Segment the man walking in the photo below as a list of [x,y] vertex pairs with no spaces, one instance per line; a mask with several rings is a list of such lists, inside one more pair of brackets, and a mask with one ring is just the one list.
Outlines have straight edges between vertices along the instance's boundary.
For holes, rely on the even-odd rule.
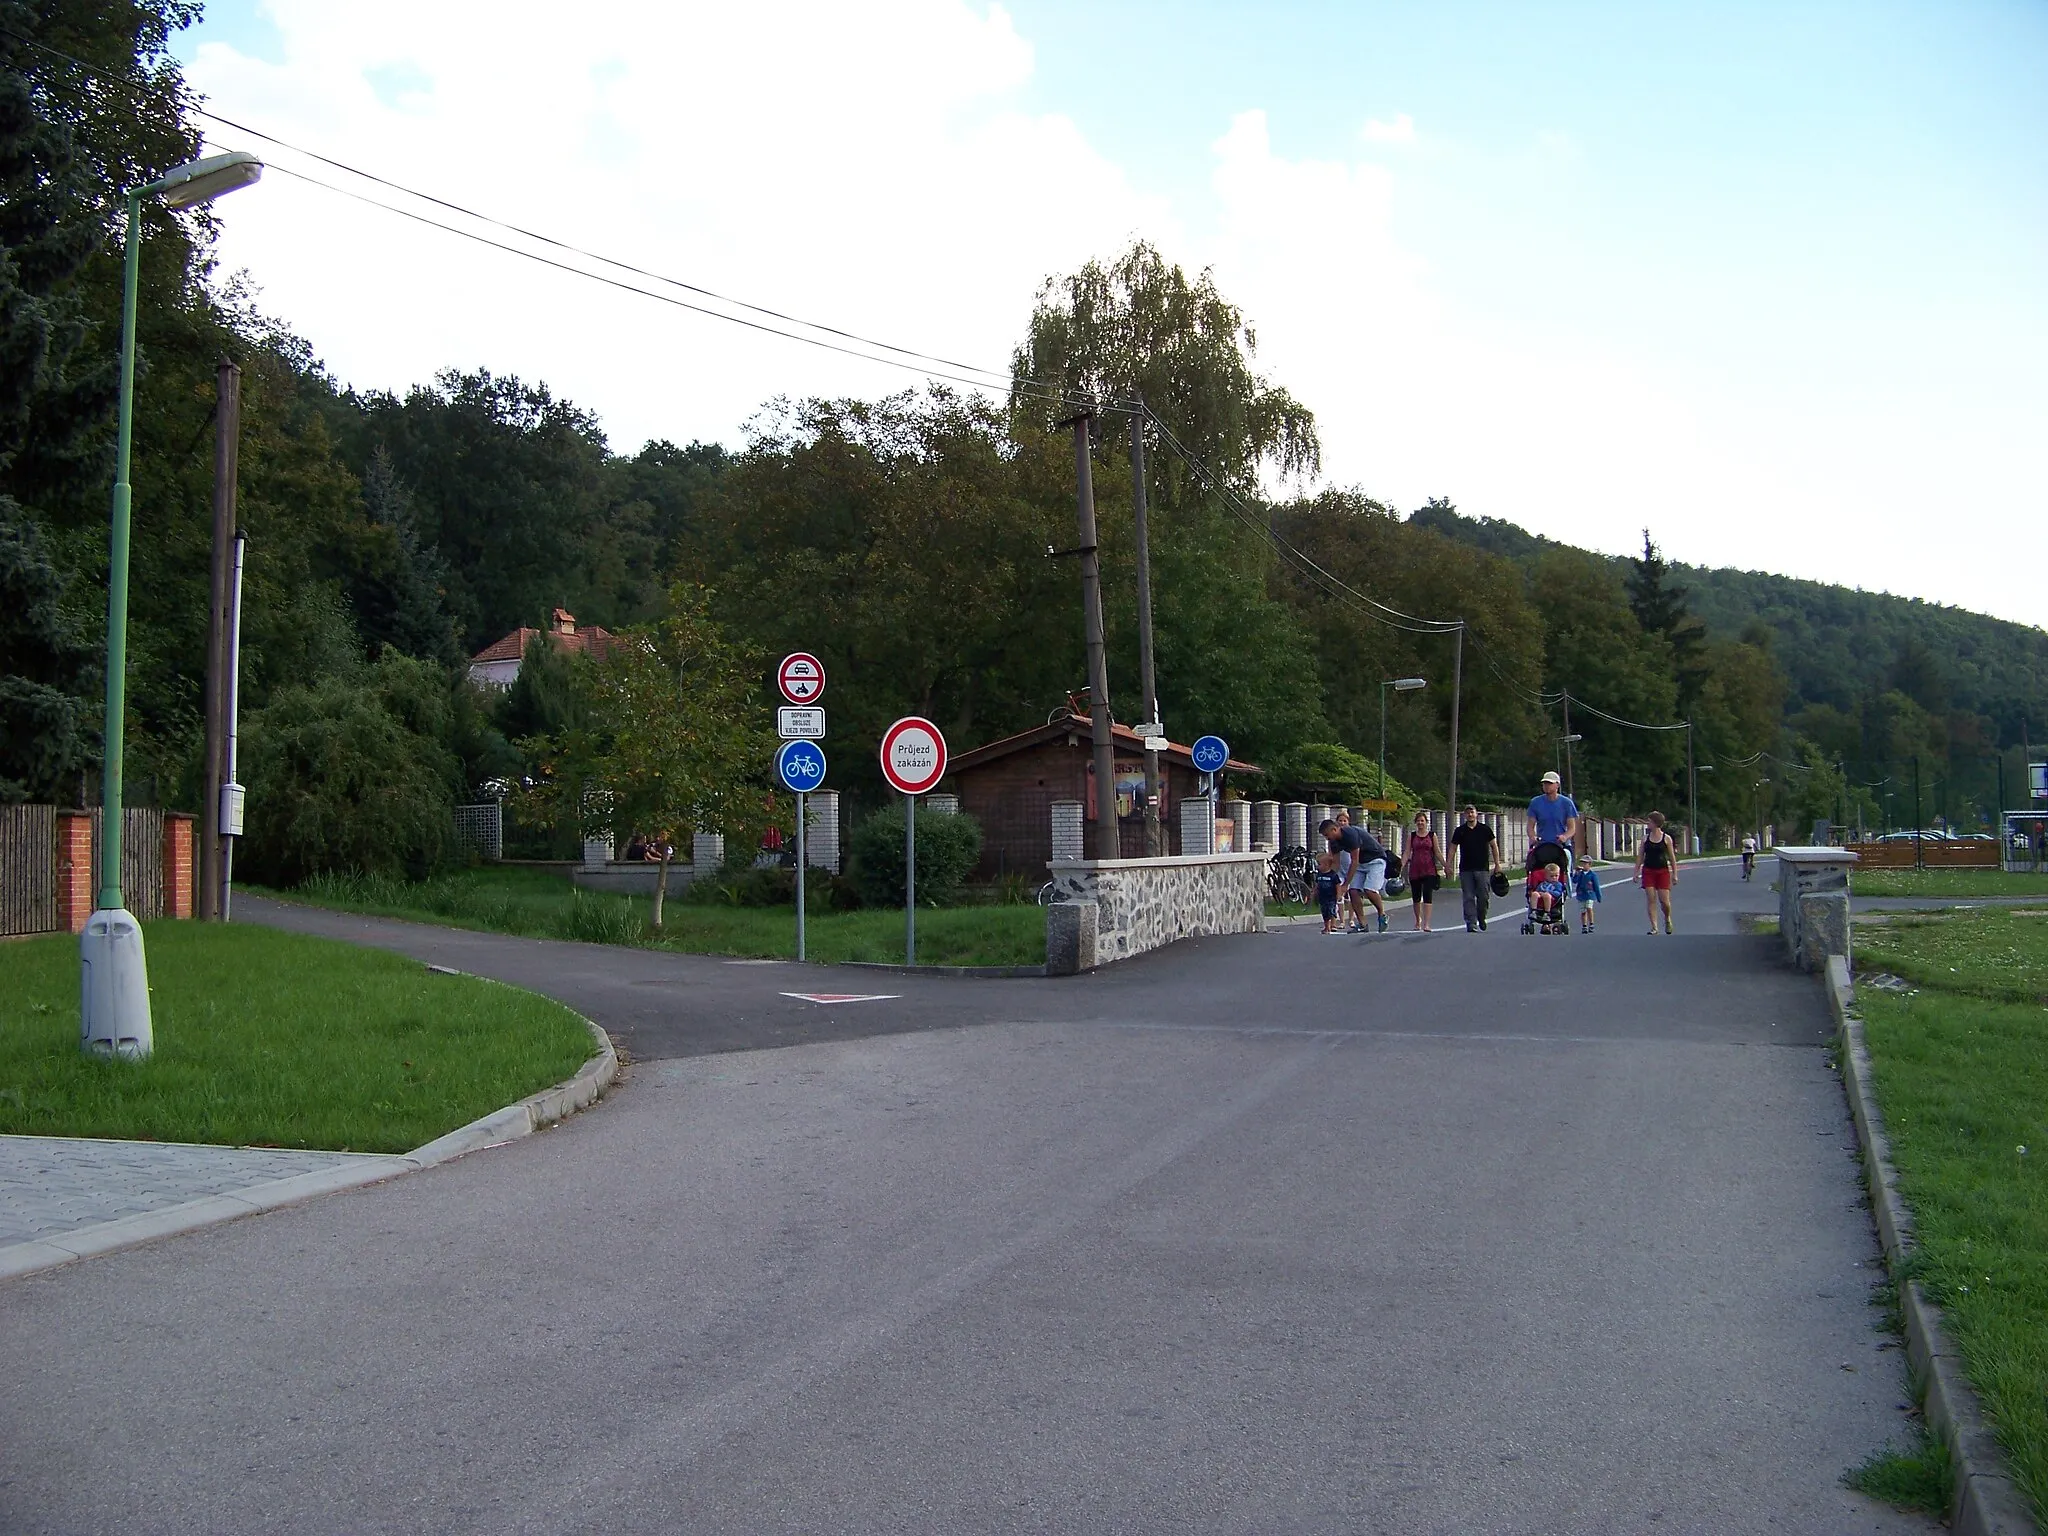
[[1340,824],[1336,819],[1321,822],[1319,830],[1340,860],[1340,882],[1352,914],[1352,932],[1366,932],[1364,905],[1369,899],[1375,910],[1378,931],[1384,932],[1388,924],[1382,895],[1387,867],[1387,851],[1371,833],[1362,827]]
[[1469,804],[1463,808],[1461,824],[1453,830],[1450,841],[1457,857],[1465,925],[1469,933],[1486,931],[1490,904],[1492,875],[1502,869],[1499,841],[1491,827],[1480,821],[1476,806]]
[[1562,793],[1560,775],[1553,770],[1542,775],[1540,794],[1529,803],[1527,832],[1530,846],[1529,867],[1532,871],[1547,862],[1557,862],[1569,876],[1580,812],[1574,801]]

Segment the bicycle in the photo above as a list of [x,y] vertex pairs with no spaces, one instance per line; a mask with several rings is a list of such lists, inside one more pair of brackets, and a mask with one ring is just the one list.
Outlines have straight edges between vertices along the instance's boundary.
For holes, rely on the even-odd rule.
[[1752,852],[1743,852],[1742,857],[1742,880],[1747,881],[1752,879],[1756,855]]
[[1269,896],[1273,901],[1302,905],[1309,905],[1314,897],[1315,870],[1313,857],[1307,848],[1281,849],[1269,858],[1267,877]]

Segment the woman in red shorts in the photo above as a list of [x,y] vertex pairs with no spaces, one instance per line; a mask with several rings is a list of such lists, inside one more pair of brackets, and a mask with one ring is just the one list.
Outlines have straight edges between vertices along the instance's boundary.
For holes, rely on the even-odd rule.
[[1664,935],[1673,933],[1671,894],[1675,880],[1677,860],[1675,842],[1664,830],[1664,818],[1660,812],[1652,811],[1649,815],[1649,829],[1639,843],[1636,859],[1636,877],[1646,899],[1650,934],[1657,934],[1659,911],[1661,906]]

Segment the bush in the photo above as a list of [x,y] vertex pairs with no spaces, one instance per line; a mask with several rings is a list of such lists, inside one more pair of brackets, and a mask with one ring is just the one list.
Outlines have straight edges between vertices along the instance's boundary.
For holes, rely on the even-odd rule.
[[[981,847],[980,825],[966,814],[943,815],[929,812],[916,818],[917,892],[920,901],[939,905],[951,900],[978,863]],[[900,803],[878,811],[857,825],[848,843],[851,881],[864,902],[872,906],[900,905],[905,894],[904,817]]]
[[359,678],[332,677],[278,691],[266,708],[250,716],[242,737],[240,769],[248,786],[246,834],[237,850],[238,872],[273,885],[292,886],[322,872],[352,872],[418,880],[447,866],[458,853],[452,808],[463,782],[460,761],[442,742],[450,727],[450,687],[443,669],[389,650]]
[[[795,868],[793,863],[762,867],[729,859],[716,873],[704,879],[691,881],[681,899],[695,905],[723,905],[750,908],[794,907],[795,895]],[[821,911],[835,904],[835,888],[840,882],[827,871],[814,868],[807,873],[806,888],[806,910]]]

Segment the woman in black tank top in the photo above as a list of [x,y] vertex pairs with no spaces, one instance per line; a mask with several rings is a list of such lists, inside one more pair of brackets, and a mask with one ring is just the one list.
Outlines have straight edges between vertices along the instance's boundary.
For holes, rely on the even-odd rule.
[[1645,895],[1650,934],[1657,934],[1661,907],[1664,935],[1674,933],[1671,896],[1677,870],[1674,842],[1665,830],[1662,813],[1653,811],[1649,816],[1649,828],[1639,843],[1636,861],[1636,878]]

